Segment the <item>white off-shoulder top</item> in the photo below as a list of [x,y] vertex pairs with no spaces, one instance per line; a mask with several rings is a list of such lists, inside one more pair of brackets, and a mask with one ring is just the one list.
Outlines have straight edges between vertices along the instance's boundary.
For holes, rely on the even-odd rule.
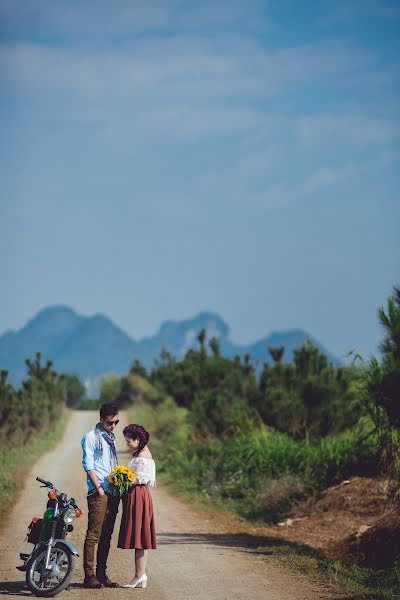
[[144,484],[153,487],[156,485],[156,469],[154,460],[149,458],[141,457],[134,457],[130,462],[128,466],[130,468],[135,472],[135,484]]

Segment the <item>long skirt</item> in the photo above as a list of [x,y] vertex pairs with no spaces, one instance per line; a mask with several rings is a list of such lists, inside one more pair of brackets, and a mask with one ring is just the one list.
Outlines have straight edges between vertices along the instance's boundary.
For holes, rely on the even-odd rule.
[[156,534],[152,498],[147,485],[135,485],[122,497],[123,507],[123,511],[120,528],[118,542],[118,548],[127,549],[156,549]]

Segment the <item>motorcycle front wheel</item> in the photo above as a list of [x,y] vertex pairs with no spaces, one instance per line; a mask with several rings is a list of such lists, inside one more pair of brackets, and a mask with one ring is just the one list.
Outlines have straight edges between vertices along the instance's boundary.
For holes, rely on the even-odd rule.
[[44,597],[50,597],[56,595],[64,590],[71,581],[74,573],[75,565],[75,557],[68,548],[63,545],[55,544],[51,551],[50,558],[49,569],[45,568],[47,548],[43,547],[38,549],[30,560],[28,566],[26,573],[26,582],[29,589],[34,595]]

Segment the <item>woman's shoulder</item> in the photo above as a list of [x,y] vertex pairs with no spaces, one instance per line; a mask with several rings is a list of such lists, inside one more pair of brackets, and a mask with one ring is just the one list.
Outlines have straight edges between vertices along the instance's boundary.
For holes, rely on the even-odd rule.
[[154,460],[152,456],[150,455],[142,455],[140,454],[132,460],[135,460],[142,459],[154,462]]
[[148,454],[141,454],[141,453],[137,456],[132,458],[131,463],[134,463],[143,459],[146,460],[154,462],[153,458],[151,454],[147,455]]
[[148,447],[147,446],[138,454],[138,458],[146,458],[152,460],[153,460],[152,454],[151,453]]

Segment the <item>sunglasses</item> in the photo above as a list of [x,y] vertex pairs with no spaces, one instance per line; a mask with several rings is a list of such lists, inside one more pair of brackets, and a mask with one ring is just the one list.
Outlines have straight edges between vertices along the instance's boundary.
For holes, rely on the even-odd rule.
[[108,420],[105,420],[105,422],[108,426],[117,425],[119,422],[119,420],[112,421]]

